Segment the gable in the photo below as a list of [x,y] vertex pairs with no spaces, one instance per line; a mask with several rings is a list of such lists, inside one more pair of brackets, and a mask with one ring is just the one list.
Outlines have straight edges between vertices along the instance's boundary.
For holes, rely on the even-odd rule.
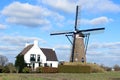
[[44,48],[40,48],[45,55],[47,59],[47,61],[58,61],[55,51],[51,49]]

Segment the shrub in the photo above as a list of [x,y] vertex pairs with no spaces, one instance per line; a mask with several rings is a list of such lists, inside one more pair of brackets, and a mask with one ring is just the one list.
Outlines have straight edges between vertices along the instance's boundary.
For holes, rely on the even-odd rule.
[[24,67],[22,71],[24,73],[28,73],[32,72],[32,69],[27,67]]
[[0,65],[0,73],[2,73],[3,66]]
[[16,71],[16,69],[14,65],[12,64],[14,63],[9,63],[5,66],[9,66],[8,67],[10,71],[10,73],[15,73]]
[[10,73],[9,67],[8,66],[4,66],[2,70],[3,73]]
[[0,68],[2,68],[0,72],[7,73],[15,73],[16,71],[16,69],[12,63],[8,63],[6,66],[2,67]]
[[42,71],[42,67],[37,67],[36,70],[37,73],[41,73]]
[[103,64],[99,66],[104,69],[106,71],[112,71],[112,68],[107,66],[104,66]]
[[98,65],[96,64],[90,64],[91,70],[92,73],[105,72],[105,70]]
[[112,68],[110,67],[105,67],[105,70],[108,71],[112,71]]

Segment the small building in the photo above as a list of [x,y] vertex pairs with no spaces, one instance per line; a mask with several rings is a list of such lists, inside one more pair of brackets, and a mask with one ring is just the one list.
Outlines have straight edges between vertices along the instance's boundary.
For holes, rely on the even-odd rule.
[[27,64],[27,66],[33,68],[31,69],[36,69],[36,68],[41,66],[45,67],[49,67],[47,66],[52,67],[53,67],[57,68],[58,66],[58,60],[55,52],[54,49],[44,48],[40,48],[38,45],[38,41],[36,40],[35,39],[34,44],[26,44],[25,48],[20,52],[20,55],[24,55],[24,59]]

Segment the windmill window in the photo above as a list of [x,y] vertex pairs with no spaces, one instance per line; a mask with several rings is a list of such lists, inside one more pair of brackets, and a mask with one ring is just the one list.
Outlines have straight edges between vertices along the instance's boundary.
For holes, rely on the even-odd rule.
[[40,55],[37,56],[37,60],[39,63],[40,59]]
[[78,53],[76,53],[76,56],[78,56]]
[[83,56],[81,61],[83,62],[81,63],[84,63],[84,59]]
[[36,55],[35,54],[31,54],[30,57],[30,61],[35,61],[36,59]]

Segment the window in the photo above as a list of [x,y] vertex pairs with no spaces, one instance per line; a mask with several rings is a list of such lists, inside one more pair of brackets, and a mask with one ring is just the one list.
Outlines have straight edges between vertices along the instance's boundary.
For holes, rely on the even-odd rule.
[[82,62],[83,63],[84,63],[84,59],[83,56],[81,60]]
[[39,61],[39,66],[40,68],[41,64]]
[[39,63],[40,59],[40,55],[37,56],[37,60]]
[[46,63],[44,63],[44,67],[48,67],[48,64]]
[[52,67],[52,63],[51,62],[50,67]]
[[44,67],[47,67],[47,63],[44,63]]
[[36,55],[35,54],[31,54],[30,57],[30,61],[35,61],[36,59]]

